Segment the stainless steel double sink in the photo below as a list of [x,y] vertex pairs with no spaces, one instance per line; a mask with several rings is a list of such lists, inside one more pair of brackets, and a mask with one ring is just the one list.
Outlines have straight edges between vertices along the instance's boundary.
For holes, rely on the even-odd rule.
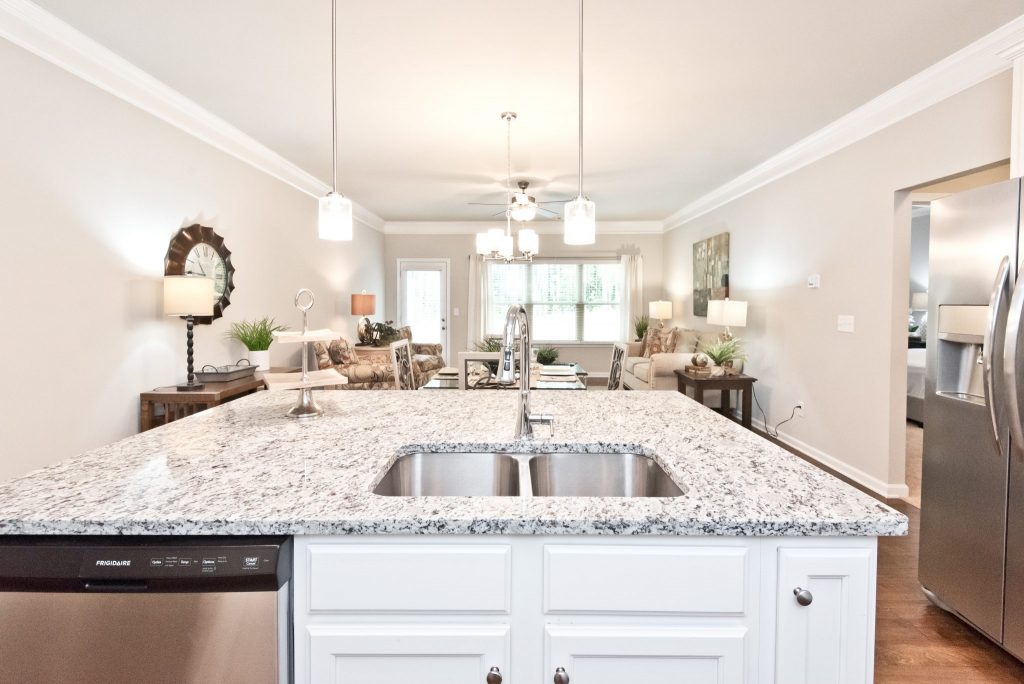
[[579,452],[528,453],[446,452],[416,452],[401,455],[391,466],[372,492],[385,496],[477,496],[672,497],[680,496],[685,493],[653,458],[642,454],[610,452],[593,453]]

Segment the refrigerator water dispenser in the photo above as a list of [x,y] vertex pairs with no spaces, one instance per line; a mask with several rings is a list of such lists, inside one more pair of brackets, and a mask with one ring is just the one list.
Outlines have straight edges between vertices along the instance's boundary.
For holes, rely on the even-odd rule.
[[938,310],[938,335],[936,392],[942,395],[978,404],[985,405],[983,366],[983,344],[989,306],[981,305],[939,305]]

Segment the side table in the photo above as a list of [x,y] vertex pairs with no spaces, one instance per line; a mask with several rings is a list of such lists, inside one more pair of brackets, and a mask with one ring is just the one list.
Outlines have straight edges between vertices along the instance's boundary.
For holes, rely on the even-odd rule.
[[[251,377],[224,382],[206,382],[202,390],[192,391],[178,391],[176,386],[161,387],[140,394],[140,432],[189,416],[211,407],[216,406],[263,389],[264,385],[261,372],[257,372]],[[295,368],[272,368],[271,372],[293,372]],[[162,407],[163,415],[157,415],[157,406]]]
[[721,390],[721,413],[731,418],[731,390],[737,390],[741,393],[742,411],[741,425],[747,428],[751,428],[752,418],[752,400],[753,384],[757,379],[743,374],[735,375],[725,375],[713,377],[695,377],[681,370],[676,370],[678,392],[686,393],[687,387],[692,387],[694,391],[694,398],[698,403],[704,404],[704,391]]

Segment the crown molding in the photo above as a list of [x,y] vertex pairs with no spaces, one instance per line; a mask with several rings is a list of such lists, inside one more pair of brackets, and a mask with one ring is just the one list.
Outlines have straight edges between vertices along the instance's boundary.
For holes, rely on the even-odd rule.
[[[271,176],[313,197],[319,197],[331,190],[329,186],[272,150],[66,23],[29,0],[0,0],[0,35],[15,44],[117,97]],[[378,231],[383,229],[385,221],[357,203],[354,208],[354,219]]]
[[[492,228],[500,227],[504,229],[505,225],[503,221],[385,221],[382,233],[397,235],[474,235]],[[663,234],[663,221],[597,221],[597,235],[626,235]],[[561,234],[563,229],[561,221],[533,221],[522,225],[534,229],[541,235],[550,235]],[[513,227],[513,232],[520,230],[518,224]]]
[[730,181],[682,208],[664,221],[666,231],[679,227],[724,205],[834,153],[1012,67],[1012,60],[1024,54],[1024,14],[987,35],[938,62]]

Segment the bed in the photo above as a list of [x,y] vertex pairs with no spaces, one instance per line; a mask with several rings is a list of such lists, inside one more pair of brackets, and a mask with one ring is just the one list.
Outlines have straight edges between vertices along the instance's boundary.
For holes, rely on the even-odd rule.
[[923,348],[907,349],[908,356],[907,373],[907,419],[923,425],[924,396],[925,382],[925,362],[927,350]]

